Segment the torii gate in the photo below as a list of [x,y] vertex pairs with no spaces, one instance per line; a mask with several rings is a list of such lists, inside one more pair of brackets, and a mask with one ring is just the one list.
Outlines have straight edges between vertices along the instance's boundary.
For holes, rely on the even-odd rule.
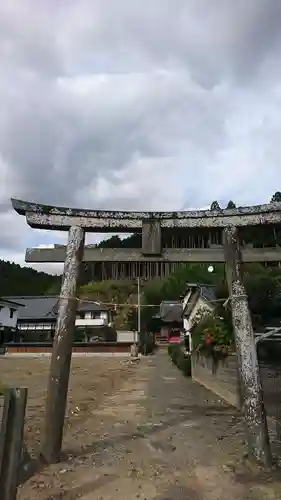
[[[44,438],[42,450],[43,457],[49,462],[59,461],[61,448],[72,350],[72,343],[76,311],[76,292],[79,269],[83,259],[85,232],[142,232],[142,249],[126,249],[111,250],[111,258],[137,261],[150,260],[180,262],[225,262],[229,291],[232,301],[232,314],[243,396],[249,449],[259,461],[267,464],[271,461],[259,370],[251,319],[247,298],[241,275],[241,261],[281,261],[281,249],[277,246],[270,249],[255,249],[251,247],[240,247],[239,234],[243,232],[243,228],[251,226],[281,227],[281,203],[275,202],[270,204],[222,210],[167,212],[147,212],[97,211],[49,206],[12,199],[13,208],[21,215],[25,215],[27,222],[33,228],[68,231],[68,241],[64,254],[64,266],[59,305],[59,310],[54,341],[46,405]],[[195,229],[203,231],[216,229],[222,237],[220,245],[209,245],[198,248],[162,249],[162,233],[179,230],[188,235]],[[93,249],[89,251],[101,260],[109,260],[108,252],[103,249]],[[33,253],[37,250],[29,250],[28,254]]]
[[[249,226],[266,225],[272,227],[280,222],[279,203],[222,210],[166,212],[98,211],[43,205],[12,199],[14,209],[21,215],[25,215],[28,224],[34,228],[67,231],[73,226],[82,227],[85,232],[104,233],[133,233],[137,232],[142,234],[142,248],[124,248],[120,249],[102,248],[96,248],[92,245],[85,246],[84,259],[87,262],[116,261],[123,262],[152,261],[175,262],[224,262],[224,254],[220,242],[220,234],[223,228],[230,226],[238,226],[242,232]],[[64,262],[66,248],[62,245],[55,245],[55,249],[27,249],[26,256],[26,262]],[[275,248],[259,249],[246,244],[242,249],[243,262],[253,262],[272,261],[280,259],[279,251]],[[175,233],[178,239],[172,241]]]

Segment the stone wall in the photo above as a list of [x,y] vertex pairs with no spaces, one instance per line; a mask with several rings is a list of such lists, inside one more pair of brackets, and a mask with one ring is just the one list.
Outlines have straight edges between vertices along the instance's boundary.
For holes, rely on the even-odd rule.
[[221,398],[225,400],[230,404],[234,406],[239,407],[237,392],[236,360],[236,355],[228,355],[222,362],[222,360],[215,362],[211,356],[207,357],[198,353],[192,353],[192,380],[199,383],[216,394]]
[[[192,356],[192,380],[204,386],[233,406],[239,408],[236,388],[237,390],[236,367],[236,355],[229,355],[224,362],[220,361],[216,366],[212,359],[195,353]],[[280,363],[274,364],[268,360],[266,362],[260,359],[259,360],[261,379],[265,409],[267,417],[267,423],[269,431],[269,437],[272,448],[272,453],[280,459],[281,455],[281,370]]]

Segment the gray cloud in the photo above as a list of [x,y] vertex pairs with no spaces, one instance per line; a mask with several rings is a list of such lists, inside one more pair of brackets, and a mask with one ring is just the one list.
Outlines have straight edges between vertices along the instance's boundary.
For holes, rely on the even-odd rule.
[[[74,4],[70,18],[74,22],[67,21],[67,29],[63,38],[66,46],[71,38],[71,56],[68,60],[69,66],[74,72],[78,60],[86,67],[100,63],[110,71],[120,71],[120,66],[125,71],[147,67],[183,65],[201,79],[218,81],[227,75],[242,78],[249,73],[255,72],[274,47],[280,44],[280,33],[279,24],[281,12],[281,4],[273,0],[239,0],[235,3],[231,0],[215,0],[211,2],[204,0],[174,0],[172,7],[170,0],[152,0],[146,3],[121,0],[117,3],[110,0],[95,1],[85,1]],[[88,16],[88,20],[83,22],[75,21],[77,17],[81,19],[81,8]]]
[[81,0],[58,3],[54,1],[16,0],[0,7],[0,170],[1,176],[0,199],[1,240],[2,256],[23,254],[24,247],[31,242],[46,242],[42,233],[29,230],[22,219],[10,211],[9,196],[16,196],[49,203],[100,208],[133,209],[171,209],[206,206],[214,199],[235,199],[240,203],[255,203],[266,201],[281,182],[279,141],[281,130],[280,106],[281,102],[280,65],[281,33],[279,27],[281,16],[281,3],[275,0],[213,0],[151,0],[147,2],[123,0]]

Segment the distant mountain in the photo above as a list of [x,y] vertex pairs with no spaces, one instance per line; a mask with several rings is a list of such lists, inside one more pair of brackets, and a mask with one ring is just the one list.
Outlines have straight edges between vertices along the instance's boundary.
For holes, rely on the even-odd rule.
[[28,267],[22,267],[17,264],[0,260],[0,296],[41,295],[47,294],[49,290],[57,285],[59,290],[60,276],[56,276],[50,275],[44,272],[40,272]]
[[122,239],[117,235],[115,235],[106,240],[101,241],[97,246],[99,248],[141,248],[142,242],[142,237],[141,233],[135,233],[123,239]]

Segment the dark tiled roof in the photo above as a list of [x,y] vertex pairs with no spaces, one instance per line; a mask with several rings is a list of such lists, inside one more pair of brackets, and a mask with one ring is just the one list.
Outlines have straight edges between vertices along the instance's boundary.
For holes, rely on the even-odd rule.
[[168,322],[182,322],[182,305],[181,301],[163,301],[160,305],[160,317],[163,321]]
[[204,298],[209,301],[213,301],[216,300],[217,296],[216,295],[216,290],[215,286],[211,285],[198,285],[200,291],[200,295]]
[[24,304],[20,303],[10,299],[8,300],[7,298],[1,297],[0,298],[0,302],[9,303],[7,304],[17,306],[24,307]]
[[195,304],[199,298],[200,297],[201,297],[210,303],[211,303],[217,299],[216,291],[216,287],[213,285],[206,284],[202,284],[188,283],[187,285],[189,289],[191,288],[192,289],[192,293],[188,301],[185,306],[184,313],[185,317],[188,317],[191,313]]
[[197,290],[199,291],[201,296],[205,298],[206,300],[211,301],[216,300],[217,297],[216,292],[216,285],[197,283],[186,283],[187,289],[193,289],[194,291]]
[[37,320],[45,318],[55,319],[57,315],[57,307],[56,307],[58,300],[58,296],[18,296],[14,297],[6,297],[7,300],[16,301],[24,305],[26,307],[19,309],[19,320],[28,319],[32,319]]
[[92,312],[90,311],[108,311],[110,308],[107,306],[99,302],[95,302],[79,301],[77,306],[77,310],[81,312],[83,311],[87,312],[86,311]]
[[[26,307],[19,309],[19,320],[29,319],[34,320],[46,319],[55,320],[57,316],[58,310],[58,304],[59,300],[58,296],[24,296],[22,297],[19,296],[15,297],[6,297],[4,300],[16,301]],[[87,302],[79,301],[77,305],[77,311],[106,311],[110,308],[98,302]]]

